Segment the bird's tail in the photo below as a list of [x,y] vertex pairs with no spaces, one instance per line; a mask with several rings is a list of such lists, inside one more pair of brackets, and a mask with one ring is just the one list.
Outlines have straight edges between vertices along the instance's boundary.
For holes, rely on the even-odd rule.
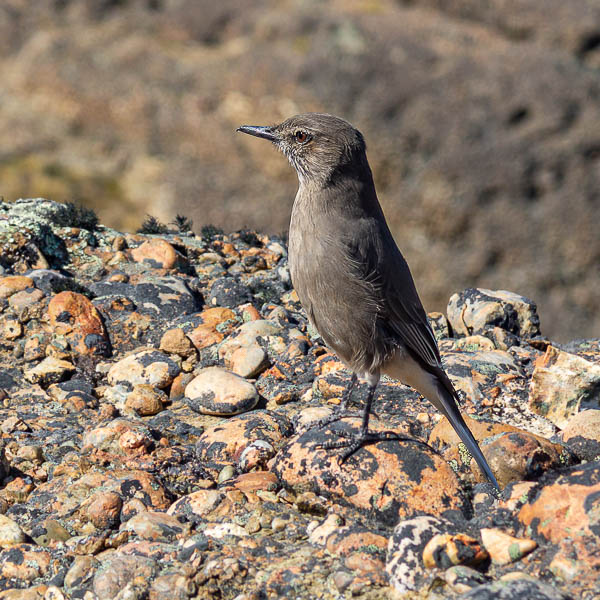
[[443,381],[438,380],[436,383],[438,394],[436,406],[448,419],[461,440],[478,465],[492,484],[499,490],[499,486],[477,442],[465,422],[459,410],[455,397],[455,392],[449,380],[448,383],[451,390],[446,387]]

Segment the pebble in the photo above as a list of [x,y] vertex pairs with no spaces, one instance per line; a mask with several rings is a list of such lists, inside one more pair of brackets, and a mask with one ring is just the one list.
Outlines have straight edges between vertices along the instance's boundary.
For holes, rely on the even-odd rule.
[[27,381],[46,387],[53,383],[61,381],[76,370],[74,365],[68,361],[49,356],[34,367],[25,371],[24,376]]
[[163,410],[164,406],[168,399],[167,395],[163,391],[148,384],[140,384],[134,386],[133,391],[128,394],[125,400],[124,406],[128,409],[132,410],[140,416],[149,416],[157,414]]
[[258,402],[258,394],[254,386],[238,375],[219,367],[209,367],[200,371],[192,381],[185,387],[185,395],[189,402],[190,407],[194,410],[203,414],[223,416],[236,415],[253,409]]
[[144,350],[130,355],[113,364],[107,374],[108,381],[111,385],[126,384],[132,386],[143,384],[154,386],[162,389],[169,386],[180,371],[180,367],[164,353],[156,350]]
[[180,255],[171,244],[164,240],[160,239],[150,239],[131,251],[132,259],[139,263],[146,263],[153,268],[166,269],[174,269],[180,262],[183,267],[183,256]]
[[190,526],[182,524],[175,516],[166,513],[151,511],[144,511],[135,515],[122,525],[122,530],[133,532],[142,539],[165,541],[171,541],[184,535],[189,532]]
[[194,352],[194,347],[189,337],[187,337],[182,329],[178,327],[167,330],[162,337],[160,343],[160,350],[169,353],[176,354],[184,358],[191,356]]
[[423,550],[423,563],[426,567],[431,568],[435,567],[446,569],[452,566],[461,564],[469,566],[474,566],[488,559],[489,555],[477,540],[463,533],[441,533],[435,535],[427,544]]
[[234,523],[221,523],[207,528],[203,531],[204,535],[217,539],[221,539],[227,536],[242,537],[248,536],[248,532],[242,527]]
[[108,529],[113,527],[118,524],[123,502],[120,495],[115,492],[99,492],[90,498],[89,504],[87,506],[87,516],[97,529]]
[[14,521],[5,515],[0,514],[0,548],[8,548],[26,542],[28,538],[19,525]]
[[496,564],[505,565],[519,560],[532,551],[537,547],[537,543],[533,540],[524,538],[516,538],[498,529],[484,528],[481,531],[482,542],[492,560]]
[[110,342],[100,314],[98,310],[87,297],[82,294],[69,291],[64,291],[52,297],[48,306],[47,313],[52,327],[55,334],[65,336],[74,350],[81,354],[96,354],[104,356],[110,356]]
[[190,519],[192,516],[203,517],[213,511],[220,503],[223,499],[224,495],[221,491],[212,489],[203,489],[191,493],[180,498],[169,507],[167,514],[175,516],[180,515]]

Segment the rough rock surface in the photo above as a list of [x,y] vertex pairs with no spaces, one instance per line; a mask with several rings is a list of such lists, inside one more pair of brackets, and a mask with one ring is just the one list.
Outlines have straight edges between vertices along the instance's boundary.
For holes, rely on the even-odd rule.
[[[0,3],[0,69],[3,76],[0,169],[1,193],[10,200],[25,195],[83,199],[99,210],[103,222],[134,231],[148,212],[166,222],[179,212],[192,217],[198,229],[210,223],[229,230],[246,226],[281,233],[287,226],[296,177],[283,158],[260,143],[232,133],[239,124],[270,124],[297,112],[314,110],[343,115],[362,129],[369,145],[369,156],[386,214],[415,271],[428,308],[442,310],[451,294],[466,287],[509,288],[537,301],[547,334],[566,341],[600,329],[597,300],[600,295],[600,211],[596,210],[600,180],[600,102],[600,9],[597,0],[521,0],[486,2],[463,0],[332,0],[328,2],[245,0],[242,11],[238,0],[114,0],[101,2],[6,0]],[[170,265],[172,257],[155,256],[156,264]]]
[[[341,465],[338,452],[320,446],[358,428],[358,420],[349,416],[320,428],[316,422],[334,414],[350,374],[310,327],[289,282],[285,245],[279,239],[246,231],[197,237],[192,234],[127,235],[99,225],[90,230],[56,220],[57,204],[40,199],[0,205],[0,228],[14,241],[3,251],[0,275],[0,330],[10,333],[0,340],[0,599],[238,599],[287,598],[332,600],[347,597],[383,600],[402,593],[439,598],[594,598],[599,584],[598,496],[600,492],[598,397],[593,387],[600,358],[599,340],[575,341],[563,346],[537,335],[523,323],[538,323],[532,303],[525,303],[508,319],[493,318],[473,331],[448,328],[445,315],[433,315],[443,360],[463,399],[465,416],[504,489],[497,497],[443,417],[414,391],[385,377],[376,394],[372,426],[397,438],[366,445]],[[515,306],[516,295],[469,289],[452,300],[453,311],[472,316],[491,315],[489,297]],[[261,367],[244,370],[243,351],[262,352]],[[359,385],[352,401],[358,408],[367,390]]]

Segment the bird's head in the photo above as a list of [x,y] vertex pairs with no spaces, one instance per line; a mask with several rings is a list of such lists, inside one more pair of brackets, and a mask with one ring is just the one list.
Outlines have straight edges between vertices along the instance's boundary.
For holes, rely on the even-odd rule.
[[318,183],[322,185],[334,178],[336,174],[345,171],[351,167],[356,168],[366,164],[365,143],[362,134],[348,122],[336,116],[318,113],[309,113],[292,116],[278,125],[270,126],[240,126],[237,131],[270,140],[282,151],[296,170],[301,183]]

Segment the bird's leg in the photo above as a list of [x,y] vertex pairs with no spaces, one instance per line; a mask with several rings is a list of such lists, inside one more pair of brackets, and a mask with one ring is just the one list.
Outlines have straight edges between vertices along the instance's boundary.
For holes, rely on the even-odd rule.
[[358,433],[343,431],[337,433],[345,439],[319,444],[319,447],[326,449],[346,448],[346,450],[341,456],[341,462],[343,463],[353,454],[365,444],[371,442],[385,441],[394,440],[399,441],[413,439],[406,436],[399,435],[392,431],[369,431],[368,427],[371,412],[371,408],[377,386],[377,381],[369,384],[368,393],[363,411],[361,427]]

